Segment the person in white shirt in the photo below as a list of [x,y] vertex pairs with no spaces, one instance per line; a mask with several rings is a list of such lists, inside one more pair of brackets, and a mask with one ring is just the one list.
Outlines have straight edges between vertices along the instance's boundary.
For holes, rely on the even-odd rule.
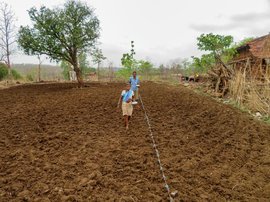
[[121,95],[118,102],[118,108],[120,107],[120,103],[122,100],[122,109],[125,125],[126,129],[128,129],[130,119],[132,115],[133,109],[132,101],[134,97],[134,93],[131,89],[131,85],[128,83],[125,88],[121,93]]

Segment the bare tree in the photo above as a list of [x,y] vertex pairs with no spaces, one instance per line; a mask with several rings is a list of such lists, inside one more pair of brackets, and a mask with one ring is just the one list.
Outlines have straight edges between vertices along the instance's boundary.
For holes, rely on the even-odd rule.
[[2,2],[1,4],[0,2],[0,55],[0,59],[6,63],[8,67],[9,76],[11,76],[11,65],[10,56],[15,50],[14,43],[15,45],[16,39],[16,34],[15,19],[15,15],[10,6],[6,3]]
[[113,62],[111,61],[109,61],[108,66],[109,71],[108,72],[109,80],[111,83],[114,75],[112,74],[114,74],[113,69]]

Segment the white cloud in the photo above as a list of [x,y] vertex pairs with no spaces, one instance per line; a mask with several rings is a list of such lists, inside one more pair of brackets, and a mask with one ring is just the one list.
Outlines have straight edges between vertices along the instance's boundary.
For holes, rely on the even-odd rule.
[[260,12],[256,10],[243,13],[239,13],[229,16],[226,20],[226,22],[219,24],[215,23],[199,24],[195,23],[190,25],[190,28],[196,31],[201,32],[231,32],[234,36],[233,32],[242,32],[249,34],[253,36],[263,35],[267,34],[270,30],[270,0],[267,0],[262,3],[265,3],[265,9],[261,10]]

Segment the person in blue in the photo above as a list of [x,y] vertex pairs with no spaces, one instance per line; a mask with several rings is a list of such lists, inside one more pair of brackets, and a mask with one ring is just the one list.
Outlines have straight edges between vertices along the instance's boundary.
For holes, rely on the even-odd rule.
[[131,88],[131,85],[128,83],[127,83],[125,88],[121,93],[118,103],[118,108],[120,107],[120,103],[122,100],[122,109],[125,125],[125,126],[127,130],[129,126],[129,122],[132,115],[133,109],[132,101],[134,97],[134,93]]
[[140,81],[137,75],[136,71],[133,71],[133,73],[131,77],[129,78],[129,82],[131,86],[131,89],[134,93],[134,97],[137,102],[139,98],[139,94],[138,90],[139,92]]

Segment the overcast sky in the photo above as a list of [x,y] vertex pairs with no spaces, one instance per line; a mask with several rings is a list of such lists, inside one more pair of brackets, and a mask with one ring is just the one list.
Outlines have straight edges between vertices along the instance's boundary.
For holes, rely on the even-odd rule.
[[[130,50],[130,41],[135,40],[136,59],[147,59],[158,65],[162,63],[166,64],[170,61],[181,58],[189,58],[200,54],[196,47],[196,39],[200,34],[211,32],[224,35],[232,35],[236,42],[247,37],[255,37],[264,35],[270,33],[270,0],[170,0],[84,0],[91,6],[95,8],[95,12],[100,20],[102,29],[100,38],[101,46],[105,56],[117,66],[119,65],[122,54]],[[43,5],[51,8],[55,6],[63,4],[66,0],[3,0],[11,6],[17,17],[17,26],[31,24],[27,11],[31,6],[39,7]],[[13,63],[37,63],[36,57],[28,57],[18,54],[13,57]]]

